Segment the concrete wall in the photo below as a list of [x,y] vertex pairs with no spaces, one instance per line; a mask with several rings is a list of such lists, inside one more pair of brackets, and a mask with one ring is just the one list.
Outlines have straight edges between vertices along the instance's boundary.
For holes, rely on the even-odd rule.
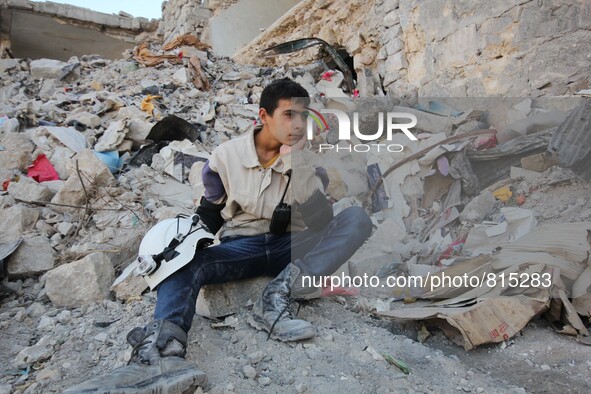
[[70,57],[88,54],[99,54],[107,58],[114,59],[121,58],[122,52],[134,46],[133,40],[129,41],[112,37],[95,29],[59,23],[49,16],[11,10],[2,10],[2,17],[3,21],[6,13],[11,13],[11,25],[9,32],[12,54],[18,58],[47,58],[67,61]]
[[219,56],[232,56],[238,50],[247,44],[261,33],[261,29],[267,28],[299,2],[299,0],[241,0],[229,7],[210,19],[209,23],[210,29],[210,37],[212,48],[215,54]]
[[8,47],[14,56],[20,58],[51,58],[65,61],[72,56],[79,56],[87,54],[98,54],[111,59],[121,58],[122,52],[134,46],[136,37],[142,32],[155,32],[158,26],[158,21],[151,22],[144,18],[133,18],[96,12],[85,8],[64,4],[49,2],[40,3],[23,0],[0,0],[0,40],[3,49]]
[[207,23],[213,12],[208,7],[207,1],[202,4],[199,0],[168,0],[164,5],[162,13],[162,21],[160,22],[159,31],[163,38],[163,42],[168,42],[177,36],[189,33],[200,39],[201,41],[208,42],[208,33],[206,27]]

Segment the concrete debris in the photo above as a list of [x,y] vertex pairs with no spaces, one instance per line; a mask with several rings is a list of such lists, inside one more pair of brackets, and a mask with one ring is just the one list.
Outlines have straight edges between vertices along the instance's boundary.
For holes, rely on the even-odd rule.
[[[103,253],[92,253],[83,259],[62,265],[50,271],[46,275],[46,287],[47,295],[54,305],[73,308],[99,301],[107,299],[110,286],[114,278],[114,270],[111,261],[107,255]],[[69,284],[67,287],[63,284]]]
[[67,164],[68,177],[63,187],[50,201],[54,204],[59,204],[53,209],[62,209],[66,207],[78,207],[84,205],[97,189],[112,184],[115,180],[108,167],[89,149],[85,149],[72,158]]
[[7,242],[14,241],[21,238],[25,232],[33,228],[39,217],[39,211],[33,208],[29,208],[21,205],[16,205],[11,207],[0,209],[0,242]]
[[[36,130],[36,136],[39,137],[38,135],[49,134],[61,142],[64,146],[68,147],[72,151],[78,153],[87,147],[87,141],[85,136],[81,133],[73,128],[55,127],[43,127]],[[41,142],[36,144],[40,146]]]
[[123,301],[127,302],[138,298],[149,287],[143,277],[135,276],[131,275],[122,282],[115,285],[109,289],[114,292],[117,299]]
[[548,147],[548,152],[554,155],[562,167],[571,168],[578,174],[588,180],[591,180],[591,172],[589,169],[589,164],[591,160],[591,137],[582,130],[588,130],[590,126],[589,113],[591,110],[591,99],[585,98],[582,103],[561,122]]
[[56,78],[61,75],[62,71],[67,65],[67,63],[58,60],[48,59],[40,59],[31,61],[30,66],[31,75],[33,79],[52,78]]
[[483,221],[488,214],[492,213],[495,206],[496,200],[493,194],[489,191],[484,191],[484,192],[475,197],[466,205],[459,218],[462,221],[466,221],[474,223],[479,223]]
[[[2,341],[2,361],[22,370],[0,374],[0,391],[35,392],[57,391],[79,379],[126,362],[124,335],[132,326],[142,326],[152,313],[156,294],[147,292],[143,278],[131,277],[111,288],[114,276],[136,256],[139,242],[154,222],[193,211],[204,191],[200,170],[217,145],[245,134],[256,125],[261,91],[270,80],[288,77],[300,82],[314,99],[313,109],[358,112],[359,130],[353,125],[351,139],[341,141],[337,119],[328,113],[309,145],[330,181],[325,187],[336,215],[348,206],[367,206],[368,194],[375,193],[371,217],[375,230],[366,244],[337,272],[357,276],[394,277],[481,274],[491,268],[496,275],[554,273],[551,290],[524,292],[503,288],[449,287],[400,289],[369,299],[338,296],[301,305],[301,314],[320,328],[316,340],[281,350],[245,325],[248,309],[270,279],[264,278],[203,287],[197,300],[197,313],[212,319],[233,316],[213,325],[196,323],[189,334],[192,345],[210,358],[211,392],[268,390],[389,392],[394,391],[511,391],[504,381],[468,368],[464,362],[360,319],[359,312],[413,320],[430,320],[454,341],[470,349],[491,342],[504,343],[522,329],[535,330],[535,317],[545,311],[564,333],[583,336],[588,328],[591,284],[586,239],[591,213],[590,186],[570,171],[554,167],[557,163],[584,175],[589,148],[584,132],[588,105],[571,99],[552,104],[543,95],[571,93],[587,87],[585,50],[561,52],[589,41],[585,29],[545,34],[529,29],[553,7],[528,3],[509,9],[506,4],[490,4],[485,17],[475,4],[451,5],[445,10],[417,1],[280,1],[290,12],[264,32],[235,56],[243,65],[215,53],[236,50],[219,43],[220,32],[207,19],[245,5],[239,0],[204,1],[170,0],[163,6],[168,19],[157,31],[166,46],[142,32],[120,61],[93,54],[58,60],[0,59],[3,82],[0,91],[0,244],[19,247],[1,259],[0,330],[19,341]],[[411,136],[401,130],[382,133],[376,110],[417,117]],[[399,354],[410,365],[434,364],[428,375],[416,367],[408,379],[383,380],[385,374],[400,373],[389,367],[383,354]],[[532,99],[417,99],[445,94],[457,97],[531,93]],[[145,23],[123,14],[104,17],[106,31]],[[474,23],[463,27],[441,23],[442,14],[464,15],[473,10]],[[392,300],[438,299],[439,304],[413,309],[414,305],[392,304]],[[324,42],[331,57],[310,49],[291,56],[286,52]],[[512,36],[535,37],[536,50],[524,49]],[[527,353],[543,371],[549,363],[543,352]],[[403,146],[402,152],[373,152],[371,146]],[[430,326],[426,345],[442,339]],[[549,67],[565,57],[571,60],[564,68]],[[271,47],[276,57],[261,57],[260,50]],[[563,344],[570,354],[578,354],[573,341]],[[431,372],[441,366],[445,374],[434,380]],[[308,368],[309,359],[329,361]],[[539,327],[537,333],[547,339],[551,332]],[[530,343],[531,337],[514,337],[515,342]],[[493,193],[498,190],[510,190],[497,200]],[[558,16],[570,7],[554,7]],[[334,379],[335,365],[343,374]],[[570,5],[574,15],[581,5]],[[351,343],[351,333],[362,342]],[[548,63],[533,60],[548,56]],[[561,385],[546,390],[565,390]]]
[[252,305],[269,281],[271,279],[262,277],[218,285],[206,285],[201,288],[197,301],[196,308],[196,313],[204,317],[219,318],[233,314],[249,304]]
[[68,125],[74,122],[78,122],[78,126],[85,128],[83,129],[89,128],[93,129],[98,127],[100,125],[101,121],[100,117],[95,114],[90,113],[85,111],[79,112],[70,114],[65,121]]
[[545,171],[551,167],[557,164],[557,162],[547,155],[543,153],[539,153],[534,155],[528,156],[521,159],[521,167],[526,170],[541,172]]
[[10,278],[26,277],[38,275],[54,268],[55,264],[56,251],[51,247],[49,239],[43,236],[37,236],[30,238],[25,238],[19,247],[10,257],[7,264],[7,272]]
[[125,130],[125,123],[121,121],[111,123],[97,142],[95,146],[95,150],[99,152],[114,151],[122,142],[126,135]]
[[23,178],[17,182],[10,182],[7,190],[9,195],[18,200],[25,201],[50,201],[55,193],[51,189],[44,185],[36,182],[29,178]]
[[24,348],[21,352],[19,352],[14,361],[14,365],[19,368],[30,366],[40,361],[44,361],[50,358],[54,352],[54,347],[57,343],[57,340],[48,335],[42,337],[35,345]]
[[5,169],[17,169],[21,171],[25,171],[27,167],[31,164],[34,145],[27,136],[19,133],[10,132],[0,137],[0,145],[5,149],[0,151],[0,168]]

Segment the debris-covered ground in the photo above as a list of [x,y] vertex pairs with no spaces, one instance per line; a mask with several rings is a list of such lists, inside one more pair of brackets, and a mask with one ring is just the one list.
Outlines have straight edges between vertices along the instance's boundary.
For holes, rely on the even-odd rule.
[[[144,325],[151,318],[156,295],[140,293],[146,287],[140,277],[111,290],[112,281],[134,257],[143,233],[159,220],[190,212],[203,192],[199,174],[204,161],[215,147],[255,126],[261,89],[271,80],[287,76],[301,83],[324,109],[366,105],[362,100],[349,106],[353,92],[343,92],[344,74],[326,68],[322,62],[291,69],[244,66],[210,56],[200,44],[186,37],[168,58],[151,52],[160,49],[140,46],[125,60],[112,61],[89,55],[64,63],[51,60],[0,60],[3,77],[0,93],[0,175],[2,179],[0,238],[2,257],[2,303],[0,307],[0,393],[54,392],[127,363],[130,353],[124,337],[132,327]],[[579,102],[552,104],[517,99],[496,112],[484,113],[486,105],[472,110],[459,102],[460,112],[449,106],[381,100],[376,106],[395,105],[417,115],[420,142],[404,141],[405,152],[400,156],[368,154],[351,157],[327,153],[323,158],[332,182],[328,192],[337,209],[370,201],[376,233],[345,268],[352,275],[435,273],[474,257],[469,238],[477,224],[487,223],[504,240],[491,239],[491,245],[505,247],[548,223],[581,223],[591,219],[590,183],[541,157],[554,133],[572,118]],[[584,341],[588,323],[588,298],[581,296],[574,315],[560,312],[546,320],[554,296],[537,297],[536,311],[506,339],[496,337],[465,346],[475,339],[468,333],[463,335],[465,350],[446,337],[434,322],[402,322],[384,316],[426,304],[398,294],[364,295],[357,297],[335,297],[312,301],[302,307],[299,314],[319,328],[317,338],[300,344],[277,343],[247,325],[247,299],[236,304],[236,314],[216,322],[197,316],[190,334],[188,358],[208,373],[209,384],[198,392],[452,392],[586,392],[590,391],[591,357]],[[572,268],[562,278],[569,287],[583,274],[588,242],[563,251]],[[372,201],[369,186],[400,159],[408,162],[388,175]],[[546,259],[538,272],[558,266]],[[322,142],[334,142],[330,132],[321,135]],[[571,293],[557,307],[568,308]],[[562,272],[553,269],[553,278],[560,281]],[[456,136],[455,140],[438,147],[442,140]],[[525,215],[514,223],[510,214]],[[326,100],[337,92],[345,97]]]

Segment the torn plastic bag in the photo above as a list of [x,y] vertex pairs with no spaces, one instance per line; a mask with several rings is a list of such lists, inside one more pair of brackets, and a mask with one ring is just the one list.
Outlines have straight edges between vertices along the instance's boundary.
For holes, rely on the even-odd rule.
[[196,140],[200,140],[200,132],[208,130],[206,125],[194,125],[185,120],[174,115],[169,115],[164,118],[153,126],[146,138],[156,143],[163,141],[181,141],[187,139],[193,142]]
[[113,150],[115,151],[111,151],[101,152],[93,151],[96,156],[108,167],[111,173],[115,173],[121,170],[122,165],[122,161],[120,158],[117,150]]
[[182,141],[186,139],[192,142],[197,140],[201,142],[200,133],[207,130],[207,126],[199,124],[194,125],[187,121],[174,115],[169,115],[164,118],[153,126],[146,138],[149,143],[141,147],[137,153],[130,160],[129,165],[136,167],[144,164],[151,165],[153,155],[159,152],[172,141]]
[[28,167],[28,171],[27,175],[31,178],[38,182],[51,181],[55,180],[59,180],[59,176],[51,163],[44,154],[40,154],[35,160],[32,165]]

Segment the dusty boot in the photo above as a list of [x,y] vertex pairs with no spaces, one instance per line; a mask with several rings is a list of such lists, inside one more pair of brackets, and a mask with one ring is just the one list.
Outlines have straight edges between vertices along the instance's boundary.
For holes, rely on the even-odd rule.
[[290,308],[290,295],[292,286],[300,274],[300,269],[296,266],[290,263],[281,273],[266,286],[261,295],[253,307],[253,316],[248,322],[257,329],[267,331],[270,337],[276,339],[287,342],[308,339],[315,336],[315,329],[311,324],[303,320],[293,318]]
[[297,300],[308,300],[317,298],[321,298],[323,295],[323,288],[321,287],[309,286],[303,287],[301,279],[297,279],[293,284],[291,289],[290,298]]
[[318,298],[338,296],[358,296],[360,292],[359,288],[350,287],[332,286],[332,278],[329,276],[319,278],[318,283],[322,284],[322,287],[312,285],[310,286],[303,286],[301,279],[296,280],[291,289],[291,298],[297,300],[309,300]]
[[106,375],[100,376],[68,389],[63,393],[102,393],[106,394],[153,393],[179,393],[192,392],[199,386],[203,386],[207,380],[205,373],[197,369],[195,365],[185,360],[187,335],[181,328],[174,324],[165,320],[155,320],[144,328],[135,328],[127,336],[128,342],[134,347],[131,358],[127,366],[118,368]]

